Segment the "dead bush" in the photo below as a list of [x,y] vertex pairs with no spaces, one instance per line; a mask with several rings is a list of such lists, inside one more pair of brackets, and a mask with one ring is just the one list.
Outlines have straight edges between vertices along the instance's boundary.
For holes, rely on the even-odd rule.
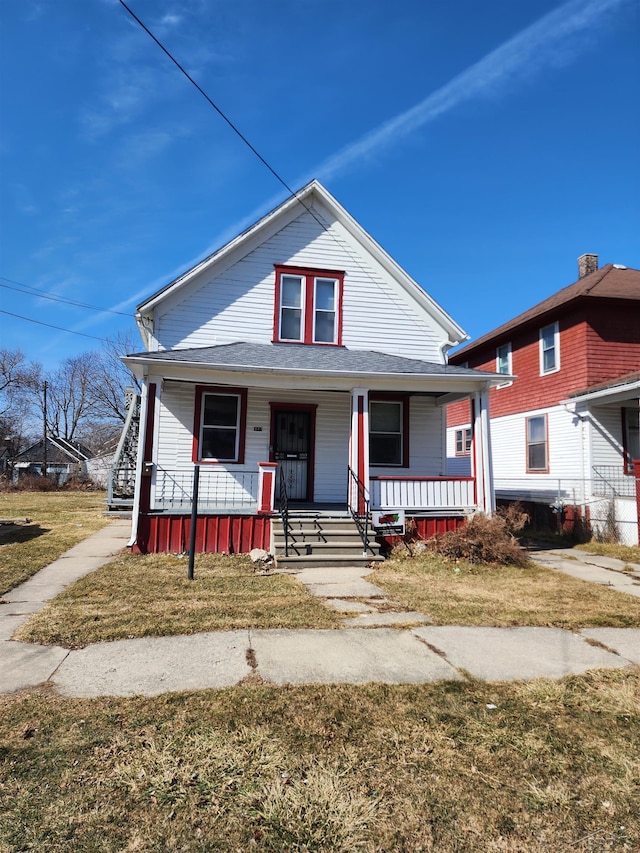
[[530,517],[520,502],[514,502],[498,508],[495,515],[504,521],[507,532],[513,536],[521,532],[530,523]]
[[506,520],[500,513],[490,517],[478,512],[465,524],[454,531],[450,531],[437,538],[428,541],[427,546],[435,552],[450,559],[463,560],[473,563],[502,565],[507,564],[525,567],[529,564],[529,559],[509,529],[509,525],[514,519]]
[[47,492],[56,491],[58,487],[56,483],[50,479],[42,476],[28,474],[21,477],[15,482],[8,482],[6,490],[16,492]]

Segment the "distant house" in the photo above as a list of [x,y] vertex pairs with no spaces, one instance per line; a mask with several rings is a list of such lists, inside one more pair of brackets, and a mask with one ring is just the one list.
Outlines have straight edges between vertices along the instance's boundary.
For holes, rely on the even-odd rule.
[[[549,511],[568,527],[577,515],[603,535],[610,534],[629,544],[638,543],[638,508],[636,500],[638,465],[634,477],[634,462],[640,458],[639,419],[640,377],[640,271],[612,264],[599,268],[597,254],[580,257],[578,280],[522,314],[450,355],[450,364],[505,374],[504,381],[490,392],[492,439],[496,498],[529,502],[531,512],[542,522]],[[461,475],[468,472],[473,433],[468,404],[456,403],[448,408],[447,449],[449,472]]]
[[11,462],[12,478],[14,482],[25,476],[43,476],[45,472],[45,462],[47,477],[58,485],[62,485],[70,479],[89,480],[88,463],[92,456],[91,452],[79,443],[74,443],[58,436],[49,435],[46,441],[46,454],[44,438],[33,444],[14,457]]
[[[478,371],[447,364],[446,351],[467,337],[453,319],[387,254],[317,181],[313,181],[239,236],[142,303],[136,317],[146,350],[123,359],[143,383],[132,542],[137,551],[184,550],[187,543],[196,469],[199,473],[197,549],[215,551],[246,551],[256,546],[273,549],[277,531],[312,559],[327,542],[321,524],[344,532],[354,518],[364,537],[358,552],[367,552],[366,532],[374,518],[382,525],[412,517],[424,534],[457,526],[472,510],[493,510],[487,403],[489,386],[500,379],[493,370]],[[445,414],[447,401],[474,399],[476,443],[473,464],[465,477],[446,473]],[[315,542],[307,538],[304,549],[293,530],[306,520],[315,525]]]

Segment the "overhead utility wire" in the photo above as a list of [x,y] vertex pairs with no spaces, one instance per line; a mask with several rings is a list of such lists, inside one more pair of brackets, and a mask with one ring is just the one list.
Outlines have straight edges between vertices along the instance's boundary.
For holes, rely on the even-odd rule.
[[16,287],[1,282],[12,282],[12,285],[19,285],[20,283],[4,277],[0,277],[0,287],[42,298],[87,309],[124,316],[130,318],[132,314],[100,307],[74,300],[52,295],[46,291],[27,285]]
[[279,174],[257,150],[246,137],[217,105],[153,33],[123,0],[118,0],[127,12],[152,39],[190,82],[216,111],[220,116],[279,182],[312,216],[325,231],[326,226],[307,205]]
[[12,313],[2,309],[0,309],[0,313],[16,318],[61,331],[89,338],[103,342],[106,342],[107,339],[72,330],[46,323],[35,319]]

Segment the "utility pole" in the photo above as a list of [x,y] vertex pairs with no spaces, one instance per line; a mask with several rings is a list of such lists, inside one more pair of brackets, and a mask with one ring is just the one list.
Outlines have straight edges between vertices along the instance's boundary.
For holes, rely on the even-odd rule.
[[43,476],[47,478],[47,382],[45,379],[43,386],[43,466],[44,464]]

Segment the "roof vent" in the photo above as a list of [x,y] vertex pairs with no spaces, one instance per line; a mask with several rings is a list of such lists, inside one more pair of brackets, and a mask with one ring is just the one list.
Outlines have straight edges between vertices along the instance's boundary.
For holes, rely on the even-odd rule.
[[590,274],[598,270],[598,254],[583,254],[578,259],[578,278],[581,279]]
[[618,264],[613,264],[613,266],[615,269],[622,270],[626,270],[628,267],[626,265]]

